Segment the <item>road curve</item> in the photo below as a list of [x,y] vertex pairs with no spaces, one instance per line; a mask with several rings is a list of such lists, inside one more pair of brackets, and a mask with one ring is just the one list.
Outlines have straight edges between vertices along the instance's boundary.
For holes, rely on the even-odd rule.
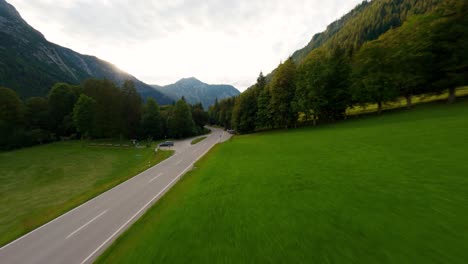
[[196,161],[207,153],[215,144],[229,139],[230,135],[220,129],[212,128],[212,133],[203,141],[195,145],[190,144],[191,140],[187,140],[175,142],[176,153],[168,159],[74,209],[8,244],[0,249],[0,263],[11,264],[45,263],[49,264],[60,263],[90,263],[94,260],[123,232],[133,223],[153,204],[158,200],[190,169]]

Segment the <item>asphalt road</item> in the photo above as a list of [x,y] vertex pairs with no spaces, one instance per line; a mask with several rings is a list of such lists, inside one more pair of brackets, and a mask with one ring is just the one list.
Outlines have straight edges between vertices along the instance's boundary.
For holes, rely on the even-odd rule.
[[212,133],[206,139],[195,145],[190,144],[191,140],[177,141],[173,148],[176,152],[172,157],[76,208],[1,248],[0,253],[0,264],[12,264],[45,263],[49,264],[60,263],[90,263],[94,260],[123,232],[134,222],[153,204],[158,200],[190,169],[196,161],[207,153],[215,144],[229,139],[230,135],[219,129],[212,129]]

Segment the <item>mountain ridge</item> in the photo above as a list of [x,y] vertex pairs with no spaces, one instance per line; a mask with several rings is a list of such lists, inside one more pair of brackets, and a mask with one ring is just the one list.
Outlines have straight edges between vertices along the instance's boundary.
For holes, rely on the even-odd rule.
[[53,85],[58,82],[66,82],[72,84],[79,84],[87,78],[108,79],[121,86],[125,80],[133,81],[138,91],[143,98],[151,97],[157,100],[159,104],[168,104],[173,103],[171,99],[132,75],[121,70],[113,64],[90,55],[81,54],[73,50],[48,41],[43,34],[32,27],[24,20],[14,6],[4,0],[0,0],[0,85],[14,89],[21,97],[44,96]]

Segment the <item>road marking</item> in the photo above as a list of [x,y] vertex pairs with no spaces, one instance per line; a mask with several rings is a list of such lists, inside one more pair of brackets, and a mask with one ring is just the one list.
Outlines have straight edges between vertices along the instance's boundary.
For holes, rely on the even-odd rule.
[[150,183],[154,181],[159,178],[159,177],[163,175],[163,173],[158,174],[156,177],[155,177],[148,182]]
[[178,180],[179,180],[181,176],[185,174],[188,170],[192,168],[194,164],[210,150],[214,145],[214,144],[204,152],[194,161],[175,178],[162,190],[157,194],[147,203],[136,213],[128,220],[117,230],[107,239],[100,245],[84,260],[80,263],[82,264],[86,263],[88,261],[100,250],[111,240],[141,213],[150,205],[163,193],[169,188]]
[[107,213],[108,210],[106,210],[100,214],[92,219],[88,222],[70,234],[65,238],[67,239],[71,237],[90,224],[106,213]]

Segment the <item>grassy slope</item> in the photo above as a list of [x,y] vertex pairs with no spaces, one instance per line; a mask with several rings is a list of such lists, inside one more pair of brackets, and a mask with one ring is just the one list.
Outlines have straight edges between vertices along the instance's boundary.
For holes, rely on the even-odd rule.
[[368,117],[323,127],[241,136],[216,148],[197,164],[198,169],[190,173],[103,254],[98,262],[107,263],[429,263],[465,263],[468,258],[468,169],[467,157],[468,141],[468,101],[464,100],[454,105],[436,104],[420,106],[411,111],[394,112],[378,117]]
[[155,155],[153,149],[129,149],[98,147],[83,147],[80,142],[69,142],[65,143],[57,143],[9,152],[0,152],[0,246],[37,227],[118,184],[148,168],[149,161],[154,165],[170,156],[171,152],[160,152]]

